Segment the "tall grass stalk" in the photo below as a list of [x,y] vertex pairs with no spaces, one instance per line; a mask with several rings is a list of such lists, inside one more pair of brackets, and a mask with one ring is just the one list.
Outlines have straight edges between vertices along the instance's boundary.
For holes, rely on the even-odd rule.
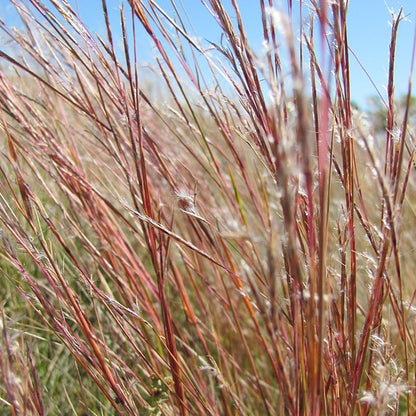
[[[377,137],[370,121],[352,106],[347,22],[348,1],[289,1],[284,6],[258,0],[265,50],[252,48],[238,1],[205,0],[199,6],[221,31],[221,43],[202,44],[191,30],[180,3],[172,0],[172,14],[153,0],[129,0],[120,10],[121,43],[109,16],[110,1],[101,0],[106,38],[92,33],[67,1],[9,0],[22,21],[19,31],[0,19],[4,47],[0,48],[0,93],[2,152],[0,161],[1,283],[0,401],[10,414],[225,415],[359,415],[412,414],[416,413],[413,247],[414,233],[414,136],[409,124],[411,81],[403,120],[394,105],[394,72],[396,39],[403,12],[393,17],[390,54],[385,136]],[[154,68],[160,93],[152,93],[137,54],[142,43],[151,41],[155,47]]]

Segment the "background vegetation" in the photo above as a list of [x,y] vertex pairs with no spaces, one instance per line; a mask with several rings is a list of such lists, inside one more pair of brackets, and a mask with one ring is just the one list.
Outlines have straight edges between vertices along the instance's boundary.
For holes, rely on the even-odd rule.
[[[21,415],[356,415],[416,414],[414,257],[415,203],[413,104],[411,93],[397,101],[394,96],[395,41],[402,14],[393,17],[387,101],[375,101],[373,114],[363,114],[350,103],[349,54],[346,21],[348,1],[300,2],[303,18],[291,19],[301,13],[290,0],[282,7],[259,0],[265,44],[262,54],[251,50],[236,0],[226,9],[219,0],[205,2],[223,33],[223,43],[204,50],[178,15],[169,17],[154,1],[132,1],[120,13],[123,41],[119,49],[109,21],[106,0],[101,1],[107,29],[106,40],[92,34],[65,0],[11,2],[20,14],[25,29],[17,31],[0,21],[0,30],[7,43],[0,51],[0,94],[2,151],[0,162],[0,210],[1,314],[0,369],[2,414]],[[154,45],[159,94],[149,92],[149,79],[140,73],[135,44],[140,26]]]

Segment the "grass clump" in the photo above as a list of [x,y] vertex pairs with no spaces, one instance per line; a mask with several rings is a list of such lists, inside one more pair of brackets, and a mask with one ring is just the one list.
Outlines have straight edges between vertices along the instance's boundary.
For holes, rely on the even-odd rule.
[[[178,4],[172,3],[176,15],[170,15],[154,1],[129,1],[120,10],[121,44],[118,48],[105,0],[101,1],[107,39],[92,34],[67,1],[12,1],[25,29],[17,32],[1,20],[0,28],[8,43],[0,52],[0,101],[3,150],[0,165],[0,186],[2,330],[0,356],[1,402],[10,414],[219,415],[337,415],[414,413],[414,308],[412,243],[414,216],[413,198],[414,138],[409,119],[411,85],[406,103],[396,112],[393,78],[396,36],[402,14],[393,17],[388,94],[383,129],[354,108],[350,95],[347,2],[301,2],[297,10],[290,0],[284,9],[258,1],[265,48],[261,53],[250,47],[237,1],[226,7],[218,0],[203,2],[207,15],[216,20],[223,42],[204,47],[185,23]],[[137,44],[144,34],[154,45],[161,93],[150,93],[138,62]]]

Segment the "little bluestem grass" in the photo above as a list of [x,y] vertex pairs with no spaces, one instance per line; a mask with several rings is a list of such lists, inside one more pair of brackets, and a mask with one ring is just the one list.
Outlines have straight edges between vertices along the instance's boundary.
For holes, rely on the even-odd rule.
[[[3,148],[0,161],[1,282],[0,401],[10,414],[219,415],[320,415],[415,414],[414,288],[412,243],[414,235],[414,138],[411,123],[411,86],[400,112],[393,93],[396,38],[403,13],[393,16],[387,98],[381,105],[385,125],[355,109],[350,92],[347,1],[256,2],[264,43],[262,51],[250,45],[240,3],[211,0],[198,3],[206,17],[214,20],[222,39],[204,44],[192,30],[180,2],[171,1],[172,10],[164,10],[157,1],[129,0],[119,11],[120,40],[109,14],[110,2],[100,2],[106,37],[92,33],[67,1],[9,1],[23,21],[18,31],[0,20],[4,46],[0,50],[0,120]],[[151,81],[140,64],[137,52],[144,39],[154,46],[153,68],[160,93],[151,92]]]

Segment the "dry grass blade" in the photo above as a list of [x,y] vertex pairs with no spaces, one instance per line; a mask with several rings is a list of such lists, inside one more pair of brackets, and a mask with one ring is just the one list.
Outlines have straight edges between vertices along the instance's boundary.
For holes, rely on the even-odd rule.
[[[259,22],[265,43],[263,52],[251,46],[242,2],[202,1],[193,5],[219,29],[221,41],[197,39],[182,2],[172,0],[165,10],[157,0],[131,0],[123,3],[118,16],[121,40],[117,38],[110,1],[100,0],[105,36],[93,34],[67,0],[9,0],[23,22],[20,33],[0,19],[0,32],[6,41],[0,50],[0,140],[4,144],[0,159],[0,261],[1,275],[0,402],[10,414],[71,414],[256,416],[260,415],[356,415],[415,414],[415,308],[413,240],[415,214],[414,141],[411,84],[401,112],[394,97],[395,52],[402,12],[393,18],[386,111],[382,110],[387,130],[378,131],[352,103],[347,23],[348,2],[310,0],[279,7],[271,0],[258,2]],[[155,93],[138,56],[141,43],[149,41],[154,47],[153,74],[157,74]]]

